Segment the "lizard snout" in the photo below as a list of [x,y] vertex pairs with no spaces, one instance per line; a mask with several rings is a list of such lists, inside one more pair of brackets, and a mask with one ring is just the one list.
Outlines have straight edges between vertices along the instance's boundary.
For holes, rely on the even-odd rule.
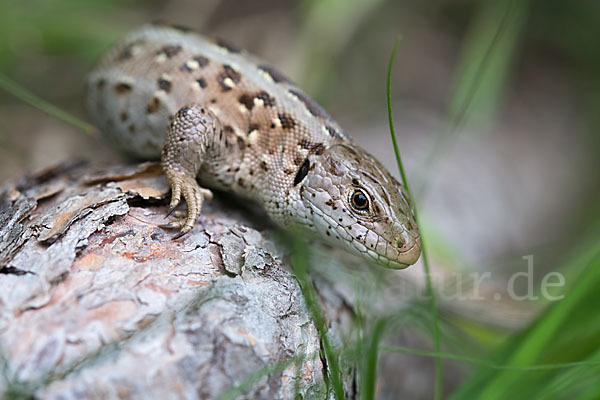
[[397,243],[399,255],[397,261],[409,265],[413,264],[419,259],[421,252],[420,236],[414,237],[404,230],[398,239]]

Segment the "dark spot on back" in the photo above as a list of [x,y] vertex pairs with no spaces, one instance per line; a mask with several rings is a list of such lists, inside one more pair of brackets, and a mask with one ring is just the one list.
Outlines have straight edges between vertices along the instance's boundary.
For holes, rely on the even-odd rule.
[[237,182],[239,186],[244,187],[245,187],[245,181],[244,179],[240,177]]
[[225,125],[223,128],[223,129],[226,133],[230,134],[234,133],[234,130],[232,126],[230,125]]
[[306,149],[310,149],[312,146],[312,145],[309,139],[304,138],[299,142],[298,143],[302,148]]
[[151,114],[157,112],[160,106],[160,101],[157,97],[153,97],[148,104],[146,110],[148,114]]
[[114,88],[116,93],[119,95],[123,95],[130,92],[132,90],[132,86],[130,84],[124,83],[118,83]]
[[133,57],[133,48],[137,45],[138,45],[143,41],[139,40],[135,42],[128,44],[123,50],[117,57],[117,61],[124,61],[129,59]]
[[238,146],[240,150],[244,150],[246,146],[243,138],[238,136],[237,139]]
[[289,89],[289,92],[296,96],[306,107],[310,113],[314,116],[320,117],[328,120],[332,119],[330,115],[317,103],[302,92],[298,90],[293,89]]
[[296,125],[296,121],[290,115],[283,113],[281,113],[277,115],[279,119],[283,128],[286,129],[292,129]]
[[270,75],[274,82],[280,83],[281,82],[292,83],[292,81],[284,75],[272,67],[268,65],[259,65],[258,68],[269,75]]
[[168,80],[163,78],[159,78],[157,82],[157,85],[159,89],[164,91],[168,93],[170,92],[172,86],[171,81]]
[[339,133],[338,133],[336,129],[329,125],[326,125],[325,127],[328,132],[330,136],[335,138],[342,139],[344,136]]
[[136,129],[136,126],[134,124],[130,124],[132,125],[129,125],[128,129],[130,133],[133,133],[131,134],[135,133]]
[[106,84],[106,81],[104,79],[100,79],[96,82],[96,86],[99,90],[103,89]]
[[167,45],[163,47],[155,54],[158,55],[164,54],[167,58],[171,58],[177,55],[182,49],[183,48],[179,45]]
[[264,161],[261,161],[260,165],[261,169],[265,170],[263,171],[268,171],[268,166],[266,162],[266,161],[262,160]]
[[254,105],[253,97],[246,93],[244,93],[238,98],[239,102],[245,106],[247,110],[252,110],[252,109]]
[[254,96],[257,98],[262,100],[263,101],[265,106],[271,107],[275,105],[275,98],[271,96],[265,91],[260,91]]
[[119,55],[118,54],[117,61],[124,61],[131,58],[133,55],[131,49],[132,49],[132,45],[128,45]]
[[320,155],[324,153],[325,147],[323,144],[324,143],[318,143],[311,147],[311,152],[317,155]]
[[198,64],[201,69],[209,64],[209,60],[207,57],[200,55],[193,58]]
[[225,80],[228,78],[232,80],[236,85],[240,80],[242,75],[226,63],[223,67],[223,72],[219,75],[217,79],[221,87],[223,92],[231,90],[231,88],[225,84]]
[[128,118],[128,116],[127,112],[124,111],[120,113],[120,117],[121,121],[125,122]]
[[240,53],[241,49],[225,40],[218,38],[216,40],[216,44],[221,47],[225,48],[227,50],[232,53]]
[[302,157],[298,155],[294,158],[293,163],[298,166],[299,165],[302,163],[303,159]]
[[259,125],[255,124],[250,124],[248,130],[248,134],[255,130],[259,131]]
[[207,83],[206,82],[203,78],[200,78],[196,80],[196,81],[202,89],[206,88],[207,87]]
[[212,98],[210,101],[210,103],[215,104],[217,102],[216,98]]
[[284,168],[283,171],[286,175],[290,175],[293,174],[294,171],[288,168]]

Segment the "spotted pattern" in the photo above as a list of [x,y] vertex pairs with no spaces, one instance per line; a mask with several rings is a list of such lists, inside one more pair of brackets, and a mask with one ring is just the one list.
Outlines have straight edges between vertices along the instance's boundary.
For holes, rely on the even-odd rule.
[[223,71],[219,75],[217,80],[223,92],[231,91],[235,85],[240,82],[241,74],[237,71],[227,64],[223,64]]
[[251,110],[254,106],[254,97],[248,93],[244,93],[239,97],[238,101],[245,106],[247,110]]
[[344,135],[340,134],[335,128],[328,124],[327,125],[326,123],[325,128],[329,135],[333,138],[340,139],[344,139]]
[[[292,83],[287,77],[268,65],[257,64],[240,49],[222,40],[208,41],[184,29],[153,25],[141,29],[124,40],[91,75],[88,87],[92,97],[88,102],[97,123],[133,154],[156,156],[163,141],[170,150],[162,155],[169,159],[163,166],[175,197],[178,184],[188,207],[188,215],[182,225],[175,225],[184,233],[192,229],[207,191],[197,185],[196,170],[200,182],[250,198],[263,206],[270,217],[286,228],[306,231],[392,268],[401,268],[415,261],[419,251],[418,232],[402,188],[376,160],[351,142],[326,111]],[[351,188],[362,187],[370,197],[370,210],[377,219],[357,218],[350,205]],[[163,130],[168,126],[167,139]],[[148,114],[140,116],[140,109]]]
[[292,81],[283,74],[279,72],[279,71],[268,65],[260,65],[259,64],[258,69],[269,76],[274,82],[279,83],[287,83],[292,84]]
[[180,45],[167,45],[158,50],[156,54],[158,56],[164,55],[167,58],[172,58],[174,57],[181,52],[182,48]]
[[205,89],[207,87],[207,83],[204,78],[200,78],[196,80],[196,81],[200,88]]
[[132,91],[133,88],[131,84],[125,83],[118,83],[114,88],[115,92],[119,95],[123,95],[127,94]]
[[125,47],[117,57],[117,61],[120,62],[126,61],[134,57],[138,51],[141,51],[141,46],[143,43],[143,41],[137,41],[135,42],[130,44]]
[[295,89],[289,89],[289,92],[294,96],[298,98],[306,107],[309,112],[314,116],[322,118],[328,120],[332,120],[331,116],[319,105],[313,100],[300,91]]
[[274,97],[270,96],[266,91],[260,91],[255,94],[244,93],[239,96],[238,100],[249,112],[253,109],[255,105],[259,104],[266,107],[271,107],[275,106],[276,102]]
[[152,114],[157,112],[159,109],[161,104],[160,100],[156,97],[152,97],[148,104],[147,103],[146,111],[148,114]]
[[208,58],[202,55],[198,55],[193,58],[194,61],[198,64],[199,68],[203,68],[210,64],[208,63],[210,62]]
[[216,42],[217,46],[221,47],[225,49],[229,52],[232,53],[240,53],[241,49],[225,40],[221,39],[217,39]]
[[169,93],[171,89],[172,85],[171,81],[169,77],[165,75],[163,75],[158,79],[157,83],[158,89],[167,92],[165,93]]
[[293,117],[288,114],[284,113],[279,113],[278,116],[280,122],[283,129],[291,130],[292,129],[296,126],[296,122]]

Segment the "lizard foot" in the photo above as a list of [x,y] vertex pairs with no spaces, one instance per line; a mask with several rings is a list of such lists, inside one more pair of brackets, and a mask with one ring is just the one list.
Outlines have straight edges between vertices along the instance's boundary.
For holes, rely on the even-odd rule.
[[201,211],[203,201],[212,199],[213,195],[210,190],[200,187],[195,178],[185,174],[176,169],[171,169],[167,168],[165,171],[166,176],[172,191],[171,199],[167,216],[171,215],[180,202],[182,195],[187,204],[187,213],[181,217],[182,213],[176,212],[178,219],[169,223],[159,226],[168,229],[180,229],[179,233],[172,238],[174,240],[180,238],[192,229]]

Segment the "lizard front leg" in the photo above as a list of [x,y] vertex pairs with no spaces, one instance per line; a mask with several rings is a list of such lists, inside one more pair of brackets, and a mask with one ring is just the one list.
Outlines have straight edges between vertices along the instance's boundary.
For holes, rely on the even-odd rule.
[[221,128],[219,121],[215,115],[200,105],[191,104],[181,108],[176,114],[168,129],[162,151],[161,164],[167,180],[172,190],[171,199],[167,216],[171,214],[180,202],[182,194],[187,204],[187,215],[183,218],[162,226],[162,227],[180,229],[180,232],[172,239],[176,239],[184,235],[192,229],[200,213],[204,199],[212,199],[212,192],[199,186],[196,177],[207,156],[207,150],[211,143],[215,142],[215,135],[219,135]]

